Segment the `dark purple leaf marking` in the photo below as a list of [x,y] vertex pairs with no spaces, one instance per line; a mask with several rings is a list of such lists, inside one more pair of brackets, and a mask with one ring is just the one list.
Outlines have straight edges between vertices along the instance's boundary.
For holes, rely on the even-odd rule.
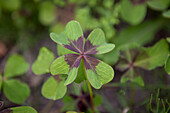
[[91,45],[93,44],[89,41],[91,40],[87,40],[85,41],[84,54],[96,54],[98,51],[95,49],[99,46]]
[[95,73],[95,69],[98,64],[99,63],[101,62],[97,59],[89,56],[84,56],[84,62],[86,70],[88,70],[89,69],[94,71]]
[[56,75],[52,77],[59,83],[63,80],[60,78],[60,75]]
[[77,41],[75,40],[73,41],[69,40],[70,44],[68,45],[64,45],[64,47],[68,49],[78,53],[83,54],[83,50],[84,38],[82,35],[81,37],[79,37]]
[[65,55],[65,60],[70,67],[71,68],[75,67],[78,68],[79,67],[82,56],[77,54],[69,54]]

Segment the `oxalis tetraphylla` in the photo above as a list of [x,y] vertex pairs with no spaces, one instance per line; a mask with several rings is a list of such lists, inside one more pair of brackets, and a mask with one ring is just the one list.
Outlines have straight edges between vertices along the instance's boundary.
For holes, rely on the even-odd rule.
[[[112,50],[115,46],[114,44],[106,43],[105,38],[104,32],[100,29],[96,29],[91,32],[87,39],[84,38],[82,30],[80,24],[76,21],[70,21],[66,26],[65,30],[61,34],[51,33],[50,36],[53,41],[60,45],[69,50],[71,50],[70,53],[59,57],[51,64],[50,70],[52,74],[52,75],[63,74],[68,74],[68,76],[64,84],[65,85],[67,85],[71,83],[76,79],[78,72],[80,68],[84,68],[86,78],[94,88],[99,89],[102,85],[107,83],[111,81],[112,80],[114,76],[114,72],[111,66],[93,57],[89,56],[90,55],[103,54],[108,52]],[[80,65],[81,61],[83,63],[82,67]]]

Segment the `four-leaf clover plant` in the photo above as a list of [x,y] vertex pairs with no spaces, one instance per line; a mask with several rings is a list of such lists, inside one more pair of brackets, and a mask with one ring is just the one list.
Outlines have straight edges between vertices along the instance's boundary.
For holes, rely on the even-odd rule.
[[[70,21],[66,26],[65,30],[61,34],[51,33],[50,36],[53,41],[65,48],[69,50],[70,50],[69,54],[63,55],[57,58],[51,65],[50,70],[52,74],[53,75],[64,74],[68,74],[68,76],[64,84],[65,85],[67,85],[71,83],[76,79],[79,69],[83,70],[79,68],[84,68],[86,78],[94,88],[99,89],[102,85],[107,83],[111,81],[112,80],[114,76],[114,72],[112,67],[105,63],[89,55],[103,54],[108,52],[112,50],[115,46],[114,44],[106,43],[105,38],[104,32],[100,29],[96,29],[91,32],[87,39],[84,38],[82,29],[81,28],[80,24],[76,21]],[[82,62],[83,66],[79,66]],[[78,76],[82,76],[80,75],[78,75]]]

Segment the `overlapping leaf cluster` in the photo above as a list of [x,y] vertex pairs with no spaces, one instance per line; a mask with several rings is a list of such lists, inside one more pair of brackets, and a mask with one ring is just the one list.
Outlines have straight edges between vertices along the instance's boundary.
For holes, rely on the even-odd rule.
[[[61,98],[58,94],[62,94],[64,95],[66,90],[66,86],[74,81],[76,82],[80,82],[84,80],[87,73],[87,78],[90,83],[93,87],[97,89],[101,88],[102,85],[107,83],[111,81],[112,80],[114,76],[114,72],[112,68],[107,64],[93,57],[89,56],[90,55],[101,54],[106,53],[110,51],[114,48],[114,44],[110,44],[106,43],[105,38],[104,32],[100,29],[96,29],[91,32],[87,39],[84,38],[82,29],[81,28],[80,24],[76,21],[70,21],[66,26],[65,30],[61,34],[51,33],[50,35],[53,41],[54,41],[63,47],[68,50],[67,50],[66,54],[59,57],[55,60],[53,61],[54,58],[52,53],[45,48],[42,48],[38,57],[32,67],[33,71],[37,74],[42,74],[51,72],[51,74],[55,76],[47,80],[42,89],[42,93],[46,98],[57,100],[55,99]],[[61,79],[61,77],[59,77],[59,74],[64,74],[68,75],[67,79]],[[52,89],[54,89],[49,91],[48,88]],[[49,69],[50,66],[50,71]],[[59,92],[60,89],[60,93]]]

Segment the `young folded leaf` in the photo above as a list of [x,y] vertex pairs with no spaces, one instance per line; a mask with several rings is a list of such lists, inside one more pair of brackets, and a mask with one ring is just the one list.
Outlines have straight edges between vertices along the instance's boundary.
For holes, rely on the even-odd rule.
[[[80,24],[76,21],[70,21],[66,26],[65,31],[61,34],[51,33],[50,36],[53,41],[65,48],[69,50],[71,50],[68,54],[58,57],[52,64],[50,68],[52,75],[62,74],[66,74],[68,75],[67,79],[64,84],[67,85],[73,82],[76,78],[79,71],[79,65],[81,71],[82,66],[80,66],[81,61],[83,61],[88,80],[94,88],[99,89],[102,85],[107,83],[111,81],[112,80],[114,76],[114,72],[112,68],[112,67],[97,59],[89,56],[87,55],[93,54],[91,55],[107,53],[112,50],[115,46],[114,44],[110,44],[106,43],[105,38],[104,32],[100,29],[97,29],[93,30],[87,39],[84,38],[82,30]],[[80,76],[78,77],[82,79],[79,81],[81,81],[85,78]],[[73,55],[72,51],[73,52],[75,53]]]

